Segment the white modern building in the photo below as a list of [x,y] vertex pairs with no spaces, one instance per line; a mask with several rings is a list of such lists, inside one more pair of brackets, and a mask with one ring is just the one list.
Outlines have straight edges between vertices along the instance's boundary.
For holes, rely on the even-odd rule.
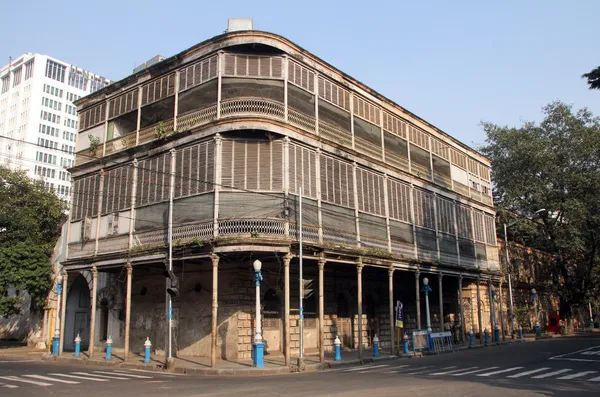
[[96,91],[111,83],[108,79],[75,66],[45,55],[30,53],[26,53],[19,56],[0,68],[0,164],[16,169],[26,170],[29,176],[43,179],[47,188],[55,191],[62,199],[70,201],[71,189],[70,175],[66,170],[74,164],[74,155],[77,137],[78,117],[73,101]]

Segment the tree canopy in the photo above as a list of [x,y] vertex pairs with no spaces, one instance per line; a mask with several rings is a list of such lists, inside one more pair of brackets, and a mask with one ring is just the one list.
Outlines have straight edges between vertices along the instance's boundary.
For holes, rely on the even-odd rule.
[[[526,122],[520,127],[497,126],[491,123],[482,123],[487,136],[486,145],[480,150],[492,160],[494,200],[503,222],[519,221],[513,228],[513,238],[517,241],[550,253],[554,259],[545,265],[547,274],[560,300],[561,317],[569,317],[572,307],[580,305],[599,293],[600,266],[600,119],[585,108],[575,112],[571,106],[561,102],[554,102],[543,108],[544,118],[541,123]],[[518,216],[512,220],[511,213]]]
[[60,234],[60,228],[66,217],[64,211],[65,205],[57,196],[44,188],[42,181],[34,181],[28,178],[24,172],[16,171],[0,166],[0,237],[0,315],[5,316],[20,313],[21,297],[9,296],[6,293],[9,287],[27,291],[31,298],[31,305],[34,310],[44,306],[48,292],[52,285],[51,277],[52,267],[50,259],[54,246]]
[[600,89],[600,66],[587,73],[582,75],[582,79],[583,78],[587,79],[587,83],[589,84],[589,89]]

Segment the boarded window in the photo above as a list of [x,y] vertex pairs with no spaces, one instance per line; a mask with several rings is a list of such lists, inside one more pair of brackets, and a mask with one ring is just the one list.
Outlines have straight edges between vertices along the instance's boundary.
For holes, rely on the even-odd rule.
[[159,101],[172,95],[174,95],[175,91],[175,73],[170,74],[154,80],[142,86],[142,93],[141,104],[142,106]]
[[467,238],[468,239],[473,240],[472,219],[472,213],[471,208],[463,205],[457,204],[456,209],[457,224],[458,228],[458,233],[459,237]]
[[410,186],[404,183],[398,182],[388,178],[388,194],[389,216],[394,219],[400,220],[406,222],[411,222],[410,209]]
[[214,190],[214,141],[208,141],[177,150],[176,155],[175,184],[175,190],[174,197],[179,198],[198,194]]
[[420,189],[414,189],[413,192],[414,202],[415,224],[419,226],[425,227],[431,229],[435,229],[435,219],[434,196],[433,194]]
[[303,196],[317,199],[317,184],[316,169],[317,165],[316,161],[317,157],[316,152],[298,145],[290,144],[289,147],[289,190],[291,194],[299,194],[299,189],[301,185],[303,189]]
[[408,131],[409,129],[409,138],[410,142],[417,145],[426,150],[429,150],[429,138],[428,134],[424,132],[413,126],[409,126]]
[[131,188],[133,181],[133,167],[129,164],[128,166],[116,168],[105,173],[104,178],[102,214],[117,212],[125,209],[131,207]]
[[353,96],[354,100],[354,104],[353,111],[355,115],[375,125],[380,126],[381,109],[377,106],[371,103],[356,94]]
[[97,208],[100,178],[98,174],[97,174],[79,179],[73,181],[73,200],[71,216],[72,216],[72,220],[79,220],[86,217],[92,217],[96,216],[98,208]]
[[138,109],[138,88],[130,91],[115,98],[109,100],[109,119],[129,112]]
[[410,146],[411,166],[411,172],[416,175],[424,179],[430,179],[431,174],[431,170],[430,153],[416,146],[412,145]]
[[353,172],[353,168],[352,164],[338,160],[334,158],[325,155],[321,155],[320,160],[321,196],[323,201],[349,207],[354,207],[354,195]]
[[319,88],[319,97],[348,111],[350,110],[350,95],[349,91],[334,83],[321,77],[318,78]]
[[453,214],[454,203],[450,200],[445,199],[438,196],[437,197],[438,227],[438,231],[450,234],[455,234],[454,221],[454,212]]
[[382,175],[380,175],[358,168],[356,176],[357,184],[358,209],[361,211],[368,212],[377,215],[385,215],[384,183],[385,181]]
[[224,59],[224,66],[223,73],[227,76],[254,77],[271,78],[275,78],[279,79],[283,77],[283,58],[278,56],[267,56],[241,55],[225,54]]
[[483,213],[479,211],[473,211],[474,236],[476,241],[485,242],[485,232],[483,220]]
[[79,129],[80,131],[84,130],[99,124],[105,121],[105,117],[106,103],[103,103],[81,112],[79,118],[80,116]]
[[169,200],[170,189],[171,161],[171,154],[163,154],[163,155],[138,162],[137,198],[137,205],[145,205]]
[[215,55],[188,66],[180,70],[179,85],[179,91],[183,91],[185,90],[201,84],[209,80],[217,77],[217,69],[218,57]]
[[314,87],[315,73],[303,66],[293,61],[289,60],[288,63],[288,81],[314,94]]
[[383,112],[383,126],[384,130],[388,131],[405,139],[406,139],[406,123],[399,118],[387,112]]
[[224,140],[222,146],[222,184],[224,189],[242,189],[272,191],[283,191],[283,145],[281,141],[235,140]]
[[494,216],[486,214],[484,214],[485,231],[486,235],[486,240],[487,244],[492,245],[497,245],[496,236],[495,220]]

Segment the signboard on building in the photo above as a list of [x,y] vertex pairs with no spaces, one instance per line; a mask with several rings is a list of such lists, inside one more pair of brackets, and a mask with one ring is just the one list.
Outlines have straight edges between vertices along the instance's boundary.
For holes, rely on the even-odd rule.
[[403,304],[399,301],[397,301],[395,313],[395,323],[397,328],[404,328],[404,319]]

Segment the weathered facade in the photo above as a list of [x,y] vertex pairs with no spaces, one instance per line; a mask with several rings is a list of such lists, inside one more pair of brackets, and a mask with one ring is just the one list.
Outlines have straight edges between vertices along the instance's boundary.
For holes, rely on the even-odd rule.
[[[399,299],[405,307],[407,329],[426,328],[422,278],[428,276],[433,290],[430,297],[433,328],[452,327],[462,335],[462,286],[479,285],[480,302],[490,295],[487,286],[500,279],[488,159],[281,36],[257,31],[239,31],[215,37],[78,101],[80,127],[75,168],[71,168],[75,190],[70,222],[68,257],[64,269],[68,274],[65,340],[66,348],[77,333],[97,347],[110,334],[116,346],[139,352],[147,336],[156,350],[164,350],[167,327],[164,268],[169,256],[168,223],[172,219],[173,266],[180,281],[180,296],[173,301],[173,345],[178,355],[211,355],[225,359],[249,359],[254,330],[254,288],[252,262],[259,258],[263,262],[262,311],[267,353],[283,352],[288,359],[298,353],[300,193],[302,197],[304,283],[304,349],[331,350],[337,334],[347,348],[368,348],[375,333],[388,350],[397,334],[391,330],[393,306]],[[484,314],[477,308],[480,325]],[[172,197],[172,217],[168,214]]]

